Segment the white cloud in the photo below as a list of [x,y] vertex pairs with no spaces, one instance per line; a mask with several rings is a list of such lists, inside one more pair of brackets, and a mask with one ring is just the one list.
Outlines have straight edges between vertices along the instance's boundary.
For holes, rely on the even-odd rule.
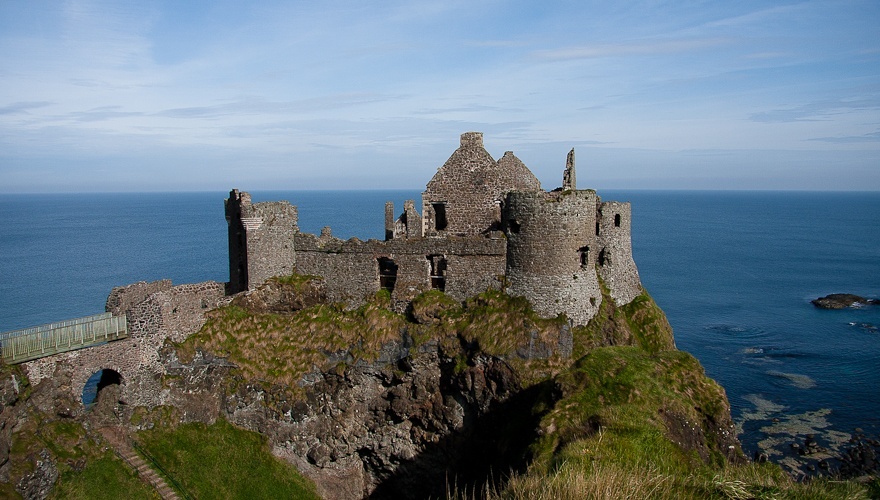
[[[298,176],[317,184],[364,178],[356,168],[408,179],[407,165],[439,166],[464,130],[483,130],[492,153],[523,150],[532,168],[556,174],[556,158],[549,147],[579,145],[610,159],[611,152],[629,157],[631,178],[658,170],[648,157],[632,151],[665,151],[654,163],[680,161],[679,150],[875,151],[877,122],[878,52],[866,49],[877,41],[857,38],[877,8],[866,2],[849,2],[852,12],[816,1],[769,8],[730,3],[699,7],[674,2],[661,8],[653,5],[528,3],[392,2],[378,5],[331,3],[215,2],[204,5],[95,1],[71,1],[62,9],[23,17],[21,8],[0,7],[0,53],[3,60],[0,111],[0,174],[16,165],[16,187],[38,189],[49,163],[41,163],[41,175],[27,173],[27,158],[70,158],[82,177],[115,178],[114,185],[144,180],[112,165],[113,160],[136,165],[156,183],[174,167],[167,189],[176,189],[186,177],[191,188],[203,179],[204,170],[194,164],[213,164],[233,172],[235,160],[261,183],[273,176],[296,185]],[[710,180],[720,167],[698,167],[690,160],[683,163]],[[324,165],[345,165],[347,176],[332,175]],[[730,155],[750,162],[744,152]],[[102,174],[87,166],[102,164]]]

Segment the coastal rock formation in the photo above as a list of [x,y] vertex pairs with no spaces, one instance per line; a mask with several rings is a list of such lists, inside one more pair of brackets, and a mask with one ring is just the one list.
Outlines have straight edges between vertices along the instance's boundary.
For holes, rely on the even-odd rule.
[[824,309],[842,309],[850,307],[856,307],[860,305],[876,305],[880,304],[880,300],[876,299],[866,298],[853,294],[835,293],[810,301],[815,306]]

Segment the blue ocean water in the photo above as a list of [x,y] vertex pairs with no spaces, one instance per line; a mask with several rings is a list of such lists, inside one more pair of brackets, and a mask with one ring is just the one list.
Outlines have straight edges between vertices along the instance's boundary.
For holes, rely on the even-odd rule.
[[[811,432],[830,444],[858,428],[880,436],[880,306],[834,311],[817,310],[808,301],[830,293],[845,292],[880,298],[880,193],[603,191],[600,197],[633,203],[633,251],[644,285],[666,313],[674,328],[678,347],[695,355],[713,378],[725,386],[747,452],[776,447],[775,458],[784,458],[783,444],[772,439]],[[142,280],[171,279],[176,283],[228,279],[224,193],[7,195],[0,199],[0,214],[5,222],[0,247],[0,332],[101,312],[110,288]],[[251,192],[255,201],[288,200],[299,207],[301,230],[313,233],[330,224],[336,237],[382,238],[384,234],[384,202],[392,199],[399,214],[406,198],[419,200],[420,191],[337,191]]]

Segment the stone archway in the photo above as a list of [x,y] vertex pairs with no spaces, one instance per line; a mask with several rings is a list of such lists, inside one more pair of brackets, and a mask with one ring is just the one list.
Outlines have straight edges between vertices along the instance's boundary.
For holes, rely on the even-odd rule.
[[88,379],[84,385],[81,393],[81,400],[88,410],[96,405],[102,398],[102,396],[108,397],[113,392],[112,398],[118,400],[123,382],[122,376],[117,370],[110,368],[101,368],[93,373]]

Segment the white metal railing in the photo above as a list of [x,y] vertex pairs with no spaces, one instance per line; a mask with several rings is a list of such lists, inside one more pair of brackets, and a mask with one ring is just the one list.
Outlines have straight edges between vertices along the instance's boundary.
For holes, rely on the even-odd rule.
[[110,313],[102,314],[53,323],[30,328],[0,333],[0,344],[2,344],[2,355],[5,362],[11,364],[19,363],[58,353],[69,351],[128,337],[126,315],[114,316]]

